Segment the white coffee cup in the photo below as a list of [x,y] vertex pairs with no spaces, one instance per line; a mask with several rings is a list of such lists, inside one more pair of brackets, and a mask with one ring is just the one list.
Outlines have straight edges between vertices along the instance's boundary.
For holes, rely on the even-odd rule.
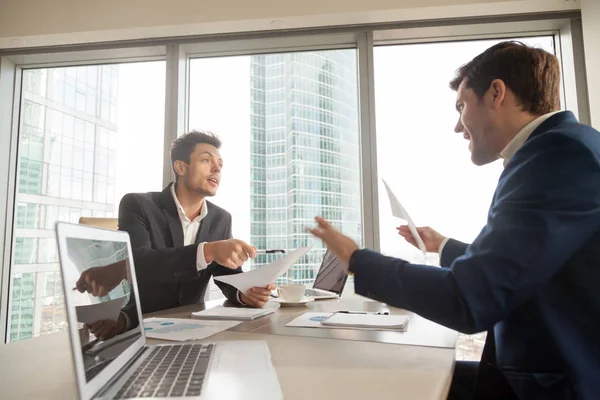
[[278,293],[279,297],[288,302],[297,302],[303,299],[305,292],[305,286],[302,284],[283,284],[278,287]]

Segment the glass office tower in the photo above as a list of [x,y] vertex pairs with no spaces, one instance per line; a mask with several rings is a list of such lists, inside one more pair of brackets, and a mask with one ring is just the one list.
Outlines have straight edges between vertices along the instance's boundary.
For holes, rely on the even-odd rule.
[[77,223],[80,216],[112,217],[116,215],[115,193],[115,177],[118,83],[118,65],[94,66],[25,70],[23,75],[22,106],[18,156],[19,162],[17,191],[15,205],[15,222],[11,276],[9,322],[9,341],[17,340],[65,329],[64,300],[53,224],[58,220]]
[[[311,283],[314,279],[325,250],[304,228],[314,226],[314,216],[323,216],[358,242],[362,241],[361,218],[359,138],[355,50],[336,50],[251,56],[251,243],[258,248],[292,250],[315,242],[315,248],[297,263],[281,280],[297,283]],[[253,265],[261,265],[280,255],[258,255]]]

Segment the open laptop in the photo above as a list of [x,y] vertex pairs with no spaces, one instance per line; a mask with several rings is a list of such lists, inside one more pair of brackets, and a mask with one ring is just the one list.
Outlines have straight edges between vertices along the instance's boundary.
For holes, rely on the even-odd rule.
[[347,280],[348,275],[347,271],[348,267],[337,258],[331,251],[327,250],[323,257],[323,259],[317,275],[313,284],[312,289],[307,288],[305,292],[305,296],[317,299],[328,299],[340,297],[342,293]]
[[[94,399],[149,398],[220,399],[282,399],[283,395],[271,359],[267,343],[263,341],[231,341],[215,343],[191,343],[149,346],[141,324],[103,342],[94,337],[85,326],[100,321],[117,320],[122,307],[135,307],[141,322],[142,316],[129,237],[128,233],[58,222],[56,229],[69,330],[79,398],[85,400]],[[112,288],[108,294],[100,298],[86,292],[81,293],[75,288],[82,272],[94,267],[104,268],[117,278],[111,280]]]
[[[331,252],[328,250],[324,254],[323,259],[316,277],[312,288],[306,288],[305,292],[305,296],[318,300],[321,299],[331,299],[340,297],[346,283],[348,275],[347,273],[348,267],[343,263]],[[277,290],[274,290],[271,295],[273,297],[278,297]]]

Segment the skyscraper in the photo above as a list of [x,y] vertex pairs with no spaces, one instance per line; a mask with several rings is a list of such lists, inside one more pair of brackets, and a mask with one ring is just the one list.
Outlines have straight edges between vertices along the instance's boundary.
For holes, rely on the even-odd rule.
[[[304,229],[314,225],[314,216],[320,215],[357,241],[361,242],[361,216],[359,138],[355,51],[350,50],[335,50],[251,56],[251,242],[259,248],[292,250],[314,242],[311,236]],[[300,259],[283,280],[298,283],[309,283],[313,281],[324,253],[323,245],[318,242],[315,249]],[[258,255],[254,262],[255,266],[271,261],[276,255]]]
[[11,276],[9,322],[9,340],[17,340],[65,329],[64,301],[54,229],[57,220],[77,223],[80,216],[112,217],[115,213],[115,177],[118,83],[119,67],[115,65],[25,70],[23,74],[21,125],[19,136],[19,158],[18,181]]

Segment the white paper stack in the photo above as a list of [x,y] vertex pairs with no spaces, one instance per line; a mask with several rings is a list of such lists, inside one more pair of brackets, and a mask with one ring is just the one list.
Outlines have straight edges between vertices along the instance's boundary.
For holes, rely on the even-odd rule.
[[[408,327],[409,315],[377,315],[373,313],[365,314],[324,313],[320,312],[307,312],[284,325],[287,327],[299,327],[337,329],[370,330],[390,330],[402,332],[406,331]],[[338,317],[332,318],[337,315],[342,317]],[[329,325],[326,321],[330,321]]]
[[192,318],[214,320],[236,320],[240,321],[247,320],[252,320],[272,313],[279,307],[251,308],[225,307],[218,306],[213,308],[198,312],[194,312],[191,314]]
[[395,330],[406,331],[409,319],[408,315],[389,315],[367,314],[337,313],[333,313],[330,317],[323,320],[321,324],[325,326],[338,327],[353,328],[374,329]]

